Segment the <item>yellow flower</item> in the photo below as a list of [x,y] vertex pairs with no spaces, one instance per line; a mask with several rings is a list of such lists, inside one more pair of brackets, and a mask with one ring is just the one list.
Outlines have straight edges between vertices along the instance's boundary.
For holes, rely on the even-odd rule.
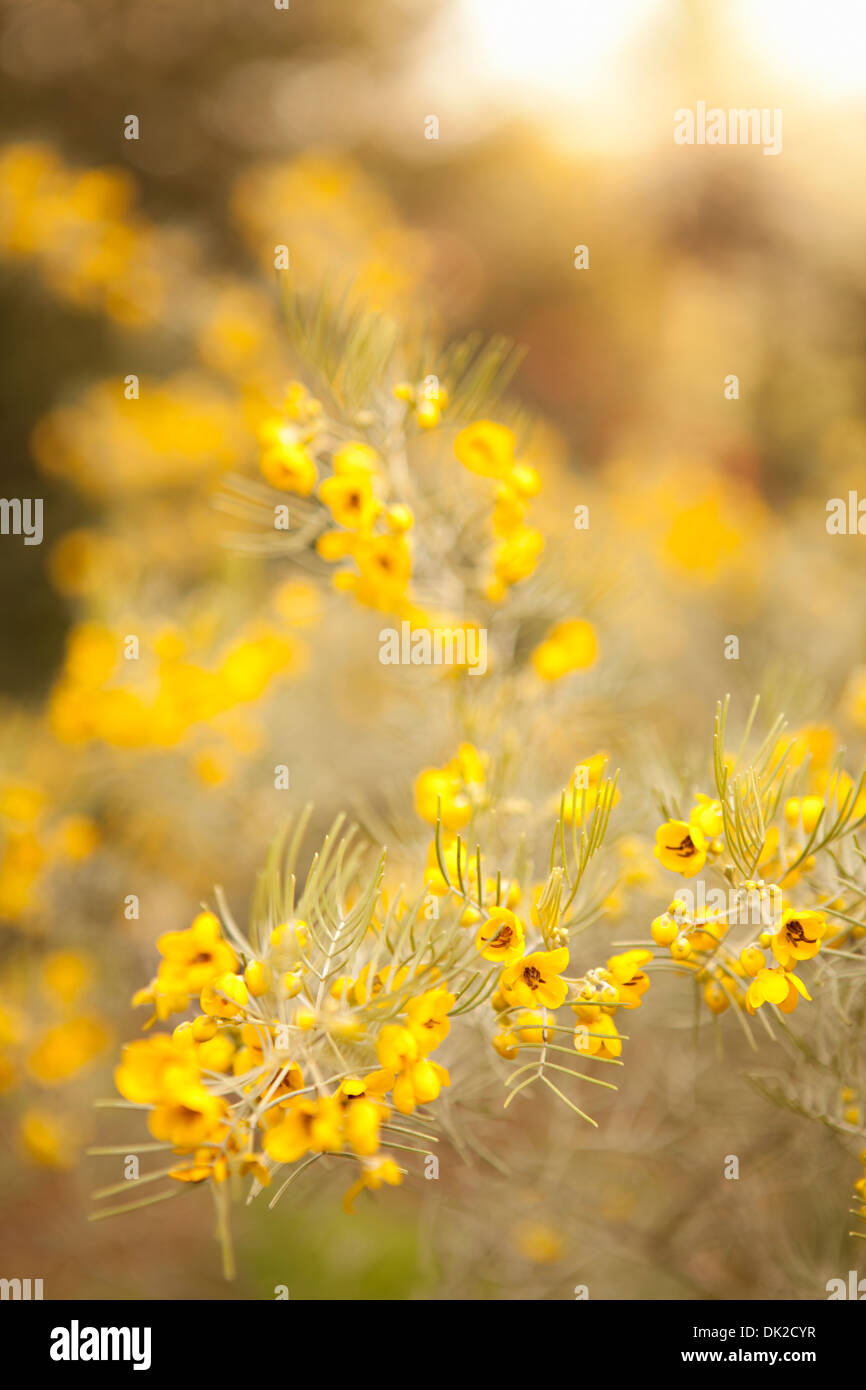
[[269,1157],[280,1163],[292,1163],[308,1152],[338,1152],[342,1147],[342,1109],[336,1097],[321,1097],[317,1100],[309,1097],[297,1097],[286,1104],[281,1121],[267,1132],[263,1141],[265,1150]]
[[511,487],[501,483],[496,492],[492,520],[494,533],[500,537],[506,537],[523,525],[527,512],[526,504],[519,494]]
[[801,823],[803,829],[807,835],[811,834],[824,808],[824,802],[822,797],[813,795],[802,798],[788,798],[785,803],[784,812],[786,821],[792,828],[796,828]]
[[532,573],[545,543],[542,533],[534,527],[520,527],[499,542],[494,551],[494,575],[499,584],[507,588],[514,585]]
[[653,919],[651,926],[651,935],[656,944],[660,946],[669,946],[679,934],[679,926],[669,912],[665,912]]
[[618,1058],[622,1051],[622,1041],[612,1015],[597,1005],[580,1003],[572,1006],[577,1018],[574,1033],[574,1046],[580,1053],[611,1059]]
[[508,1004],[557,1009],[564,1001],[567,994],[567,983],[559,977],[568,965],[569,952],[567,947],[561,947],[549,952],[536,952],[524,957],[505,968],[501,977],[500,988]]
[[712,979],[705,984],[703,993],[704,1001],[713,1013],[718,1015],[724,1012],[730,1005],[731,1001],[730,997],[718,979]]
[[822,937],[826,928],[826,919],[823,914],[813,910],[802,910],[790,908],[784,911],[778,928],[771,941],[772,951],[780,965],[786,970],[791,968],[796,961],[812,959],[819,952]]
[[249,993],[242,977],[231,973],[226,973],[218,977],[211,983],[204,986],[200,996],[200,1005],[203,1013],[213,1017],[226,1018],[241,1016],[249,1000]]
[[169,1142],[178,1147],[191,1148],[205,1142],[219,1125],[227,1112],[226,1102],[209,1091],[198,1081],[189,1080],[181,1084],[176,1084],[170,1097],[157,1103],[149,1118],[149,1128],[155,1139]]
[[415,1038],[420,1054],[426,1055],[440,1045],[447,1035],[450,1029],[448,1014],[456,1002],[456,996],[450,993],[442,986],[408,1000],[406,1009],[408,1029]]
[[721,803],[702,794],[697,794],[695,806],[690,814],[689,824],[697,828],[706,839],[711,840],[722,834],[723,820]]
[[46,958],[41,967],[42,983],[47,992],[66,1004],[72,1003],[85,989],[92,975],[92,968],[88,959],[79,952],[71,951],[54,952]]
[[445,1068],[424,1056],[407,1066],[395,1079],[392,1088],[392,1097],[396,1110],[405,1115],[411,1114],[417,1105],[428,1103],[436,1099],[440,1093],[441,1087],[450,1085],[450,1077]]
[[38,788],[28,784],[11,782],[4,785],[0,794],[0,817],[25,825],[33,824],[40,816],[45,804],[45,793]]
[[423,769],[416,779],[414,791],[416,813],[427,823],[435,825],[440,802],[442,823],[445,829],[455,831],[462,829],[468,822],[472,813],[472,805],[453,769],[449,766],[441,769],[433,768]]
[[314,489],[317,479],[317,470],[315,462],[304,445],[284,439],[267,446],[261,457],[260,464],[261,471],[267,482],[277,490],[289,492],[308,497]]
[[389,506],[385,513],[384,520],[389,530],[396,534],[402,534],[411,529],[414,524],[414,516],[411,509],[404,504],[396,503]]
[[388,1108],[376,1094],[380,1087],[373,1081],[371,1093],[367,1083],[358,1078],[346,1078],[338,1090],[337,1097],[343,1108],[343,1127],[346,1141],[353,1152],[361,1156],[373,1156],[378,1150],[381,1125],[390,1113]]
[[515,441],[513,432],[506,427],[487,420],[481,420],[466,427],[458,434],[454,446],[455,454],[459,462],[470,471],[482,476],[503,479],[507,478],[514,464]]
[[766,958],[762,950],[753,944],[741,950],[739,959],[740,963],[748,976],[755,977],[766,965]]
[[288,383],[283,403],[283,411],[290,420],[305,423],[317,418],[321,413],[321,403],[309,394],[303,383],[295,380]]
[[526,463],[516,463],[512,469],[508,481],[510,486],[522,497],[529,498],[536,496],[540,492],[542,485],[541,476],[536,468]]
[[49,1028],[29,1056],[27,1066],[31,1075],[45,1085],[59,1084],[66,1081],[90,1062],[108,1046],[110,1034],[100,1019],[93,1017],[79,1017]]
[[453,763],[465,785],[472,787],[478,787],[483,785],[485,780],[485,762],[486,756],[478,751],[473,744],[466,742],[461,742]]
[[620,1003],[629,1008],[639,1007],[642,995],[648,990],[650,984],[649,977],[641,970],[641,966],[653,960],[652,951],[637,949],[633,949],[612,957],[607,961],[607,972],[611,982],[615,985]]
[[766,1001],[775,1004],[784,1012],[789,1013],[795,1008],[800,995],[810,1001],[811,997],[797,976],[780,968],[765,968],[760,970],[751,982],[746,993],[746,1008],[751,1014]]
[[358,1194],[366,1188],[372,1191],[378,1190],[384,1184],[396,1186],[402,1182],[402,1171],[392,1159],[383,1159],[377,1163],[363,1166],[361,1177],[348,1189],[343,1199],[343,1207],[347,1214],[352,1214],[354,1201]]
[[405,595],[411,575],[411,558],[409,548],[404,535],[386,534],[359,538],[352,552],[360,572],[358,576],[349,574],[342,575],[341,586],[351,590],[359,601],[368,606],[383,609],[393,608]]
[[[266,1087],[271,1099],[284,1099],[303,1088],[304,1082],[302,1070],[297,1061],[274,1058],[273,1069],[263,1083],[260,1075],[255,1084]],[[246,1024],[241,1029],[242,1046],[235,1052],[232,1064],[234,1074],[243,1078],[248,1072],[260,1069],[264,1062],[262,1043],[256,1025]],[[279,1119],[279,1108],[273,1107],[264,1112],[263,1121],[266,1127]]]
[[448,401],[448,395],[444,388],[435,386],[429,382],[417,395],[415,401],[415,416],[417,424],[423,429],[431,429],[436,427],[440,422],[442,411],[446,408]]
[[165,933],[157,939],[157,948],[163,958],[158,975],[159,984],[162,989],[195,995],[216,977],[238,969],[238,960],[233,950],[222,938],[220,920],[211,912],[203,912],[197,915],[189,929]]
[[116,1070],[114,1078],[117,1089],[124,1098],[136,1103],[152,1104],[189,1082],[199,1080],[199,1070],[193,1046],[166,1034],[155,1034],[145,1040],[136,1040],[124,1046],[120,1064]]
[[324,505],[328,508],[337,524],[354,531],[369,531],[380,509],[374,495],[369,477],[358,469],[340,475],[336,475],[324,481],[319,488],[319,496]]
[[[608,759],[608,754],[600,752],[584,760],[575,766],[570,786],[565,788],[563,814],[566,824],[571,824],[573,819],[580,826],[585,814],[588,818],[595,808]],[[609,805],[615,806],[619,803],[620,793],[615,788]],[[557,799],[555,811],[559,812],[560,800]]]
[[[408,976],[408,967],[398,967],[393,961],[371,975],[372,963],[365,965],[354,982],[349,982],[348,995],[349,1001],[355,1005],[363,1005],[383,992],[391,993],[402,985]],[[334,997],[340,998],[339,991]]]
[[226,1182],[231,1172],[236,1172],[242,1177],[252,1174],[262,1187],[270,1184],[270,1174],[261,1159],[251,1151],[242,1153],[230,1152],[221,1155],[214,1147],[206,1146],[195,1150],[191,1163],[177,1167],[170,1172],[169,1176],[176,1181],[196,1183],[210,1179],[217,1183]]
[[382,1030],[378,1037],[376,1046],[377,1056],[383,1068],[395,1073],[402,1071],[405,1067],[417,1059],[420,1051],[417,1038],[411,1029],[395,1024],[388,1024]]
[[335,474],[343,476],[360,473],[368,475],[376,470],[378,463],[378,455],[372,447],[360,441],[350,441],[340,447],[333,455],[332,465]]
[[681,962],[690,960],[692,956],[692,948],[689,940],[686,935],[678,935],[670,944],[670,953],[673,959]]
[[598,655],[598,644],[594,628],[588,621],[576,619],[561,622],[555,625],[544,640],[533,652],[532,661],[537,673],[543,680],[554,681],[573,671],[587,669],[595,663]]
[[233,1068],[233,1062],[236,1051],[235,1043],[226,1033],[222,1033],[200,1043],[197,1052],[197,1059],[202,1069],[215,1072],[227,1072]]
[[565,1242],[558,1232],[545,1223],[533,1222],[524,1222],[519,1225],[515,1233],[514,1242],[520,1253],[533,1262],[539,1264],[554,1263],[560,1259],[565,1249]]
[[63,819],[58,828],[56,838],[57,850],[66,858],[73,862],[79,862],[85,860],[95,851],[100,841],[99,829],[92,819],[83,815],[71,815]]
[[[465,844],[459,842],[456,836],[447,835],[442,837],[442,855],[451,884],[455,885],[459,882],[458,863],[464,882],[475,882],[477,878],[477,854],[469,859]],[[424,881],[430,893],[436,896],[444,896],[449,890],[439,866],[435,840],[429,846],[424,875]]]
[[414,789],[415,807],[419,816],[429,824],[436,824],[440,800],[442,825],[446,830],[457,831],[463,828],[471,817],[473,804],[478,798],[485,781],[485,769],[483,757],[472,744],[465,742],[459,745],[457,755],[441,768],[426,768],[417,776]]
[[72,1166],[75,1158],[74,1147],[70,1134],[61,1121],[49,1112],[35,1109],[25,1111],[20,1121],[19,1136],[27,1156],[35,1163],[47,1168],[64,1169]]
[[522,957],[525,947],[525,937],[523,925],[513,912],[504,907],[494,907],[489,910],[489,920],[482,923],[476,937],[476,948],[485,959],[507,965]]
[[340,530],[330,530],[319,535],[315,544],[316,551],[323,560],[329,563],[333,563],[345,558],[352,553],[357,539],[349,532]]
[[532,1010],[523,1010],[516,1016],[515,1025],[518,1037],[521,1042],[538,1044],[551,1040],[550,1030],[545,1024],[542,1013]]
[[517,1035],[513,1030],[499,1031],[493,1038],[493,1046],[502,1058],[510,1061],[517,1055],[519,1048],[519,1040]]
[[153,1013],[144,1027],[148,1028],[157,1020],[163,1022],[169,1018],[171,1014],[185,1011],[189,1003],[189,995],[179,990],[168,987],[163,987],[157,977],[146,987],[136,992],[131,1000],[133,1008],[149,1003],[153,1008]]
[[705,863],[707,856],[706,840],[699,827],[683,821],[670,820],[657,829],[654,855],[664,867],[679,873],[686,877],[691,877],[698,873]]
[[244,973],[244,981],[251,995],[255,998],[263,997],[273,988],[273,971],[268,961],[252,960],[246,967]]

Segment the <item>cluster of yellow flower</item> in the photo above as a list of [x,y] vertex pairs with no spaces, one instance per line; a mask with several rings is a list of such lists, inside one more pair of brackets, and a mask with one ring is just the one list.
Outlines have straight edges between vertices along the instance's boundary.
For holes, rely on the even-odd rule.
[[544,538],[540,530],[527,524],[528,502],[541,490],[541,480],[537,469],[516,459],[514,432],[504,426],[485,419],[465,427],[458,435],[454,447],[457,458],[468,471],[496,482],[492,522],[496,542],[492,557],[493,571],[485,586],[485,594],[493,603],[504,599],[509,589],[533,573],[544,545]]
[[[110,1026],[98,1011],[86,1006],[86,996],[95,975],[92,959],[81,951],[61,950],[43,955],[36,966],[23,967],[21,961],[11,960],[3,974],[0,1010],[0,1093],[11,1094],[20,1086],[25,1103],[16,1119],[18,1141],[23,1153],[33,1162],[46,1167],[64,1168],[73,1164],[80,1148],[79,1124],[74,1117],[74,1104],[68,1113],[56,1102],[57,1091],[67,1087],[111,1045]],[[36,1005],[40,997],[48,1004],[48,1020]],[[34,1087],[48,1098],[41,1101],[34,1095]]]
[[[137,642],[128,661],[121,654],[131,637],[92,622],[77,624],[69,636],[64,667],[51,695],[50,712],[53,733],[64,743],[79,744],[98,739],[120,748],[174,747],[191,727],[208,722],[237,705],[258,699],[276,676],[291,671],[298,660],[299,648],[293,640],[260,624],[236,639],[213,668],[200,665],[188,658],[188,642],[178,630],[168,629],[156,634],[148,645]],[[144,667],[137,689],[116,680],[124,666],[127,671]]]
[[404,223],[391,196],[356,162],[344,153],[318,151],[301,153],[290,161],[255,164],[243,170],[233,189],[230,210],[241,234],[269,277],[273,274],[275,246],[290,246],[292,275],[304,274],[314,284],[326,280],[347,285],[347,296],[377,312],[390,313],[406,307],[417,292],[418,282],[435,261],[426,234]]
[[162,380],[140,380],[140,395],[132,401],[125,398],[122,380],[103,381],[89,387],[78,402],[51,409],[38,423],[31,438],[34,456],[43,472],[78,487],[88,498],[101,501],[131,494],[140,497],[162,490],[168,491],[176,508],[184,488],[199,486],[239,463],[248,446],[245,429],[230,395],[201,373],[190,371]]
[[131,213],[132,187],[128,174],[116,170],[92,169],[81,172],[69,170],[53,148],[36,143],[7,146],[0,157],[0,251],[8,257],[35,260],[47,284],[56,294],[82,307],[98,308],[125,325],[149,324],[157,320],[164,306],[168,285],[162,266],[168,251],[167,238]]
[[40,880],[57,864],[74,865],[89,857],[98,846],[100,838],[98,826],[90,816],[80,813],[57,814],[48,790],[33,783],[9,780],[0,788],[0,916],[11,921],[20,921],[38,902]]
[[[461,906],[460,926],[476,927],[475,946],[481,957],[501,968],[494,979],[491,1001],[499,1027],[492,1044],[501,1057],[512,1060],[522,1046],[541,1047],[543,1060],[549,1051],[565,1051],[555,1039],[564,1028],[555,1022],[556,1011],[569,1000],[577,1018],[573,1038],[574,1047],[584,1054],[604,1061],[620,1057],[622,1039],[613,1020],[618,1007],[637,1008],[650,983],[642,968],[652,957],[652,951],[632,950],[610,957],[605,968],[592,969],[583,978],[569,979],[564,975],[569,963],[568,930],[562,910],[562,882],[557,873],[532,887],[529,923],[546,949],[527,949],[527,920],[516,913],[524,892],[517,880],[483,879],[479,850],[469,859],[460,833],[492,800],[486,785],[489,758],[466,742],[443,768],[425,768],[415,781],[415,807],[422,820],[436,826],[437,834],[428,852],[424,883],[437,898],[452,894]],[[612,806],[618,797],[615,789],[605,791],[602,776],[606,758],[600,754],[575,768],[575,781],[583,785],[582,799],[562,797],[562,820],[574,824],[590,817],[604,795]],[[539,1068],[515,1089],[514,1095],[543,1072],[544,1059]],[[509,1078],[510,1084],[536,1064],[526,1064]],[[466,885],[478,881],[478,895],[474,899]]]
[[[415,804],[422,818],[437,828],[420,895],[407,903],[401,890],[391,902],[383,887],[384,853],[372,880],[342,884],[348,844],[324,845],[296,902],[293,870],[284,896],[272,860],[246,936],[227,912],[202,911],[187,930],[167,932],[157,942],[161,960],[155,977],[132,1001],[151,1009],[146,1027],[197,1006],[198,1016],[125,1047],[115,1082],[125,1101],[148,1107],[151,1136],[178,1159],[160,1175],[185,1184],[213,1180],[216,1190],[230,1174],[251,1175],[259,1191],[283,1164],[295,1172],[324,1154],[342,1155],[357,1164],[357,1175],[345,1196],[347,1210],[360,1190],[401,1183],[404,1171],[394,1156],[408,1134],[428,1146],[436,1142],[430,1106],[450,1084],[450,1072],[431,1055],[448,1039],[453,1020],[473,1013],[487,1031],[482,1004],[491,1003],[496,1026],[490,1037],[499,1056],[511,1060],[522,1049],[539,1049],[539,1055],[507,1078],[508,1103],[535,1081],[542,1081],[575,1112],[594,1123],[561,1088],[562,1074],[617,1089],[563,1062],[563,1054],[619,1065],[623,1039],[614,1020],[619,1010],[637,1008],[648,987],[648,950],[627,950],[579,978],[568,978],[570,915],[583,867],[601,843],[615,788],[597,775],[592,810],[583,801],[580,840],[573,806],[572,831],[577,853],[531,889],[529,915],[518,916],[524,882],[483,875],[480,847],[468,858],[461,834],[492,807],[493,759],[467,742],[444,767],[423,769],[415,781]],[[575,1015],[568,1029],[556,1019],[567,1003]],[[570,1048],[558,1041],[563,1031],[572,1032]]]
[[[642,967],[652,959],[652,952],[635,949],[609,957],[605,967],[592,969],[579,979],[566,981],[557,975],[568,965],[568,950],[561,947],[551,952],[536,952],[515,961],[510,970],[503,972],[493,1003],[499,1013],[500,1031],[494,1039],[494,1045],[502,1057],[514,1059],[521,1044],[555,1046],[555,1034],[564,1030],[548,1018],[547,1013],[561,1007],[571,993],[571,1007],[576,1017],[573,1036],[574,1048],[586,1056],[611,1061],[621,1057],[623,1037],[614,1019],[619,1008],[638,1008],[651,982]],[[526,1005],[544,1006],[541,1014]]]
[[[832,730],[806,729],[796,738],[770,743],[765,763],[737,778],[733,759],[721,758],[717,770],[720,798],[699,794],[687,820],[671,818],[656,829],[655,858],[666,868],[691,880],[707,865],[719,870],[724,887],[704,892],[697,908],[683,896],[675,898],[666,911],[652,921],[651,934],[656,945],[667,948],[674,960],[702,985],[704,1002],[715,1015],[723,1013],[733,1004],[751,1014],[767,1002],[789,1015],[801,999],[812,999],[795,970],[798,964],[815,958],[823,946],[838,951],[850,936],[857,941],[865,932],[855,921],[846,922],[841,897],[810,884],[818,853],[853,832],[866,814],[866,792],[834,763]],[[783,798],[785,778],[794,769],[804,774],[806,790],[820,785],[823,791]],[[731,947],[726,940],[731,928],[744,922],[762,926],[755,939]],[[788,900],[786,891],[802,881],[818,906],[798,906]]]
[[[364,605],[399,615],[420,625],[430,619],[408,596],[414,567],[408,534],[416,519],[395,475],[394,455],[404,456],[407,445],[406,421],[399,427],[397,441],[381,451],[361,438],[339,438],[341,427],[323,415],[321,402],[312,398],[298,381],[288,387],[282,414],[266,419],[259,429],[261,473],[274,488],[308,499],[315,491],[330,524],[316,536],[316,552],[328,563],[352,562],[353,568],[341,567],[334,576],[335,588],[349,592]],[[454,440],[454,454],[469,472],[495,481],[492,517],[492,571],[480,586],[488,601],[501,603],[510,588],[533,573],[544,544],[542,533],[527,523],[528,502],[542,486],[537,469],[516,459],[514,433],[504,425],[483,419],[461,429]],[[592,663],[596,654],[594,633],[588,623],[560,624],[540,659],[540,668],[549,678]],[[436,383],[399,383],[393,391],[419,429],[427,432],[439,426],[448,404],[448,390]],[[320,482],[320,470],[330,470]]]
[[[324,990],[312,991],[306,955],[313,929],[300,920],[275,926],[259,955],[248,954],[245,965],[223,935],[218,918],[202,911],[188,930],[164,934],[157,943],[162,958],[156,978],[133,1002],[155,1006],[151,1022],[185,1010],[195,995],[202,1013],[174,1030],[126,1045],[115,1084],[126,1100],[152,1108],[149,1123],[154,1138],[190,1161],[171,1167],[170,1176],[182,1182],[223,1181],[231,1172],[252,1173],[262,1187],[270,1182],[273,1168],[312,1155],[347,1152],[359,1161],[360,1175],[347,1194],[347,1207],[362,1188],[399,1183],[403,1174],[392,1156],[379,1149],[392,1109],[406,1116],[435,1099],[449,1080],[447,1071],[429,1057],[448,1034],[455,996],[440,984],[407,997],[409,969],[364,967],[356,979],[340,975]],[[309,1065],[315,1080],[308,1084],[294,1053],[326,1037],[339,1059],[339,1045],[350,1048],[364,1041],[368,1014],[389,1016],[396,1007],[403,1022],[386,1022],[375,1031],[375,1055],[380,1066],[323,1081],[313,1053]],[[417,972],[431,979],[439,973],[432,966]]]
[[[784,909],[776,930],[760,932],[757,939],[737,950],[730,950],[723,941],[731,925],[723,910],[705,912],[695,921],[682,900],[674,899],[667,911],[653,920],[651,931],[655,944],[668,948],[673,959],[693,973],[696,979],[704,984],[703,998],[713,1014],[721,1014],[733,1003],[751,1013],[767,1002],[777,1005],[783,1013],[792,1013],[800,998],[811,999],[805,985],[794,972],[795,962],[811,959],[817,954],[828,928],[826,917],[818,911],[789,907]],[[761,906],[766,885],[747,882],[745,889],[747,904],[750,897]],[[777,964],[767,965],[766,949],[770,949]]]
[[[410,509],[399,501],[388,505],[382,493],[388,491],[383,462],[369,444],[357,439],[348,439],[330,453],[331,474],[319,484],[318,496],[335,527],[319,534],[315,546],[321,558],[331,563],[351,558],[357,569],[338,571],[334,586],[352,592],[361,603],[394,612],[404,608],[411,571],[411,560],[405,534],[414,522]],[[314,492],[319,476],[318,453],[325,447],[332,428],[323,418],[321,403],[310,396],[302,385],[295,381],[288,386],[282,414],[265,420],[260,428],[261,472],[273,488],[307,498]]]

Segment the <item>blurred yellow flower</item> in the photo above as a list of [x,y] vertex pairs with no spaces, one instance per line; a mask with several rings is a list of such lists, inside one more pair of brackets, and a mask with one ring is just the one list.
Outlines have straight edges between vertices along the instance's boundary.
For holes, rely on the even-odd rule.
[[60,1084],[68,1080],[107,1048],[111,1040],[111,1033],[100,1018],[83,1016],[48,1028],[29,1056],[27,1063],[28,1070],[35,1079],[46,1085]]
[[554,681],[573,671],[587,669],[594,664],[598,656],[598,644],[595,630],[589,622],[577,619],[560,622],[554,626],[541,644],[533,651],[532,660],[537,673],[543,680]]
[[28,1158],[38,1165],[55,1169],[67,1169],[73,1167],[77,1154],[73,1139],[66,1125],[50,1112],[29,1108],[22,1116],[19,1125],[19,1137]]
[[315,462],[304,445],[293,443],[281,443],[272,445],[263,452],[260,462],[261,471],[267,482],[276,489],[293,493],[303,496],[309,496],[314,489],[318,476]]
[[507,478],[514,464],[515,437],[512,431],[506,427],[488,420],[481,420],[462,429],[455,440],[454,451],[459,462],[470,471],[485,477],[503,479]]

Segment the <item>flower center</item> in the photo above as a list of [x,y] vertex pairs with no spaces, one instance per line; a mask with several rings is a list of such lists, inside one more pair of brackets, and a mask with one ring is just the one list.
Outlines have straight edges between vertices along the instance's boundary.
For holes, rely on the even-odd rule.
[[792,942],[806,942],[813,945],[814,939],[807,936],[802,925],[799,921],[793,921],[788,923],[787,930],[787,935]]

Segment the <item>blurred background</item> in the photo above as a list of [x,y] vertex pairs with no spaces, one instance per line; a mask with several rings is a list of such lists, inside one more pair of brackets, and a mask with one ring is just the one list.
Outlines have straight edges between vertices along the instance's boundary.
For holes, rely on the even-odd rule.
[[[581,1283],[596,1297],[816,1297],[852,1260],[844,1245],[846,1152],[833,1132],[769,1107],[709,1045],[693,1048],[686,1017],[646,1031],[640,1067],[596,1134],[574,1133],[572,1117],[539,1106],[534,1144],[508,1152],[508,1176],[476,1158],[345,1217],[327,1183],[273,1214],[241,1212],[237,1285],[222,1284],[201,1192],[165,1212],[86,1225],[97,1159],[82,1159],[85,1144],[121,1142],[92,1100],[109,1094],[117,1044],[141,1026],[127,1000],[150,975],[155,936],[185,925],[218,880],[241,906],[283,806],[261,768],[288,761],[299,803],[313,798],[322,825],[354,795],[408,797],[414,772],[452,749],[445,699],[435,695],[424,719],[369,663],[368,628],[339,619],[334,597],[288,566],[270,565],[232,548],[213,496],[224,474],[256,472],[255,413],[295,373],[283,330],[273,247],[287,244],[296,287],[341,292],[408,325],[431,323],[442,338],[502,334],[525,348],[512,393],[539,422],[540,525],[574,554],[573,508],[588,504],[592,520],[574,591],[592,602],[603,660],[585,685],[554,692],[539,756],[544,791],[603,740],[633,778],[636,828],[651,760],[708,780],[714,702],[729,690],[746,706],[755,692],[797,724],[831,724],[861,763],[866,714],[866,609],[857,537],[826,534],[826,500],[866,488],[866,22],[858,0],[733,0],[722,8],[684,0],[534,0],[292,0],[287,12],[246,0],[0,0],[0,260],[3,495],[44,498],[44,544],[0,537],[2,1084],[3,1273],[45,1278],[46,1297],[270,1297],[277,1283],[299,1298],[570,1298]],[[216,714],[186,684],[159,729],[139,727],[121,698],[97,704],[125,633],[205,670],[221,652],[223,681]],[[767,158],[759,146],[679,146],[673,140],[674,112],[698,104],[782,109],[783,152]],[[670,890],[650,860],[625,913],[605,924],[639,936]],[[476,1120],[488,1149],[513,1143],[494,1111]],[[749,1178],[723,1182],[723,1155],[738,1153]],[[141,379],[138,409],[124,409],[128,375]],[[725,635],[741,640],[737,665],[722,660]],[[123,919],[127,893],[143,901],[141,920]],[[588,247],[589,268],[575,269],[575,247]]]

